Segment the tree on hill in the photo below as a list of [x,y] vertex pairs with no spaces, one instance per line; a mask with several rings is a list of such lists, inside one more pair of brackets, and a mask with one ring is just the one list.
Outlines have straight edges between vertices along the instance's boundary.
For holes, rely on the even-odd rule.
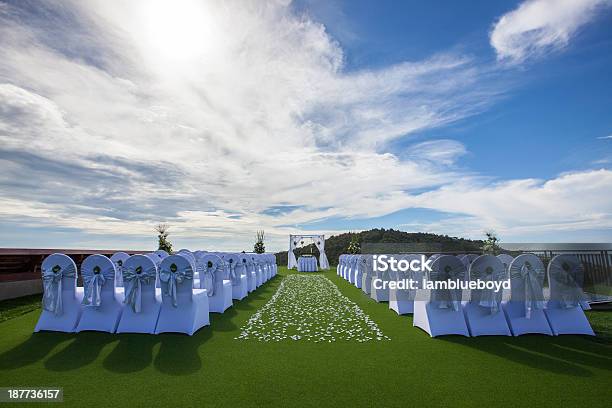
[[500,242],[494,231],[486,231],[485,234],[487,238],[483,243],[482,248],[482,252],[486,254],[497,255],[501,252],[501,248],[498,243]]
[[265,253],[264,236],[264,231],[262,230],[256,232],[257,239],[254,246],[254,252],[259,254],[264,253]]
[[351,239],[347,249],[347,253],[352,254],[358,254],[362,251],[361,250],[359,239],[357,235],[354,235]]
[[[412,233],[391,229],[371,229],[371,230],[354,233],[344,233],[327,238],[325,244],[326,253],[331,265],[336,265],[340,254],[346,254],[352,238],[357,237],[362,252],[367,251],[369,247],[374,247],[377,253],[414,252],[458,252],[466,253],[471,252],[480,253],[484,241],[474,240],[422,232]],[[319,253],[315,246],[312,244],[295,250],[296,256],[313,252],[317,257]],[[287,265],[287,251],[283,251],[276,254],[278,265]]]
[[163,250],[170,254],[172,253],[172,243],[168,240],[169,232],[169,225],[161,223],[155,227],[155,230],[158,234],[158,250]]

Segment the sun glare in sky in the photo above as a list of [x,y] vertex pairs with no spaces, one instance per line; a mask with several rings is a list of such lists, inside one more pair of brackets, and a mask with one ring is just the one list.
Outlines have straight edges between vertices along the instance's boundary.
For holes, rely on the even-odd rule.
[[214,42],[212,26],[213,22],[203,3],[193,0],[168,1],[164,0],[155,0],[143,3],[141,12],[144,40],[148,49],[154,52],[157,56],[170,62],[190,62],[203,56],[210,50]]

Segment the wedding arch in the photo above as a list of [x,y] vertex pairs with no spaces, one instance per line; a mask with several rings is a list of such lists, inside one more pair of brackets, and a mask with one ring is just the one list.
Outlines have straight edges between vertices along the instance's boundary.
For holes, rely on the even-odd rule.
[[298,244],[303,244],[304,239],[311,239],[316,247],[320,251],[319,264],[319,269],[329,269],[329,263],[325,253],[325,235],[289,235],[290,243],[289,241],[288,262],[288,268],[290,269],[297,266],[297,260],[295,256],[294,251],[298,246]]

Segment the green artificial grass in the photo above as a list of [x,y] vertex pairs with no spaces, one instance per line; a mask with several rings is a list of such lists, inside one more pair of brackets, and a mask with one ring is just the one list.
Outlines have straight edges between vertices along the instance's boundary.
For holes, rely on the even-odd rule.
[[376,303],[331,271],[323,274],[337,286],[342,294],[355,303],[389,339],[360,342],[341,338],[331,342],[316,342],[302,338],[298,340],[263,341],[257,338],[237,339],[251,317],[273,296],[285,276],[292,273],[281,267],[280,274],[223,314],[211,314],[211,326],[204,328],[191,337],[179,334],[149,335],[111,334],[88,332],[76,334],[50,333],[32,334],[39,312],[34,311],[0,323],[0,386],[63,386],[65,406],[148,406],[153,407],[196,406],[307,406],[312,407],[341,406],[494,406],[599,406],[612,399],[612,346],[608,340],[612,316],[609,311],[588,312],[595,329],[602,330],[603,337],[595,339],[585,336],[466,337],[450,336],[434,339],[412,325],[412,316],[398,316],[384,303]]
[[0,323],[13,318],[17,317],[35,310],[40,309],[41,305],[41,295],[31,295],[13,299],[0,301]]
[[585,312],[593,329],[597,335],[593,340],[605,344],[612,345],[612,310],[591,310]]

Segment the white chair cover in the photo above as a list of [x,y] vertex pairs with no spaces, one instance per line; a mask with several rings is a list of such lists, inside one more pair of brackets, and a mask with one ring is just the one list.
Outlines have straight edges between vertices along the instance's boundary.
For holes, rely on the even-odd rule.
[[512,261],[509,268],[509,273],[511,281],[511,291],[510,300],[502,304],[508,323],[513,335],[516,336],[528,333],[536,333],[552,335],[552,331],[544,313],[545,303],[543,291],[543,284],[545,275],[544,266],[539,257],[533,254],[521,254]]
[[63,254],[55,253],[46,257],[41,266],[43,285],[43,290],[42,311],[34,331],[38,332],[42,330],[49,331],[73,332],[78,324],[81,314],[81,309],[80,304],[83,297],[83,288],[76,288],[77,274],[77,266],[71,258]]
[[230,270],[230,278],[232,286],[232,298],[239,300],[245,298],[248,294],[248,281],[245,268],[241,262],[238,254],[230,253],[232,254],[225,254],[224,259]]
[[[417,291],[417,289],[404,288],[406,289],[389,288],[389,308],[394,311],[399,315],[406,314],[410,314],[414,312],[414,302]],[[397,273],[390,271],[391,279],[398,282],[404,280],[411,279],[420,285],[423,279],[423,273],[419,271],[417,272],[411,270],[403,271],[398,270]],[[409,263],[414,260],[421,260],[422,255],[412,254],[398,256],[398,260],[403,260]]]
[[267,257],[269,262],[270,278],[274,277],[276,275],[277,271],[276,258],[274,254],[266,254]]
[[117,333],[143,333],[154,334],[161,307],[161,290],[155,287],[156,278],[158,273],[158,268],[154,261],[149,257],[142,255],[133,255],[126,260],[123,265],[124,271],[125,294],[124,307],[119,324],[117,328]]
[[497,255],[497,257],[503,264],[506,271],[509,271],[509,267],[514,258],[510,255],[506,254],[499,254],[501,255]]
[[348,281],[349,280],[349,276],[351,272],[351,268],[353,260],[353,257],[356,255],[351,254],[347,254],[345,258],[345,266],[342,272],[342,278]]
[[[370,270],[372,275],[370,283],[371,286],[370,291],[370,297],[377,302],[389,302],[389,291],[388,284],[391,278],[389,268],[385,271],[379,271],[381,270],[374,271],[372,267]],[[372,255],[361,255],[367,257],[372,258]],[[399,257],[396,255],[391,255],[397,259]],[[377,279],[379,279],[383,282],[377,283]],[[381,285],[385,285],[379,288],[375,287]]]
[[161,263],[164,258],[160,257],[161,256],[156,253],[148,253],[144,254],[144,256],[149,257],[157,266],[158,268],[158,270]]
[[346,255],[341,255],[343,256],[342,261],[342,266],[340,270],[340,276],[344,279],[346,279],[346,273],[348,266],[349,254],[344,254]]
[[362,288],[362,283],[363,275],[365,270],[372,270],[372,256],[358,256],[355,267],[355,271],[353,275],[353,284],[358,288]]
[[209,299],[205,289],[194,289],[192,281],[196,265],[192,258],[183,254],[169,255],[162,261],[159,274],[162,286],[162,303],[159,317],[155,332],[157,334],[167,332],[178,332],[192,335],[200,328],[210,324],[209,317]]
[[153,253],[157,255],[160,259],[161,260],[170,255],[164,250],[158,250],[153,252]]
[[432,254],[428,259],[428,260],[432,260],[433,261],[443,255],[441,254]]
[[[359,269],[361,276],[361,288],[363,292],[369,295],[371,294],[372,280],[374,274],[373,269],[373,263],[369,263],[366,261],[365,267],[361,266],[362,269]],[[361,255],[350,255],[348,261],[349,265],[348,272],[349,276],[357,271],[357,266],[361,258]],[[353,275],[353,281],[355,278]]]
[[209,300],[209,310],[213,313],[222,313],[232,306],[232,286],[231,281],[224,279],[224,262],[220,256],[208,253],[198,258],[199,267],[201,274],[205,278],[200,280],[202,289],[210,289],[213,294],[208,294]]
[[278,272],[278,268],[277,261],[275,254],[271,254],[270,257],[271,257],[273,272],[273,276],[276,276]]
[[[508,278],[509,276],[509,269],[510,265],[514,258],[510,255],[506,254],[499,254],[501,255],[497,255],[497,257],[503,264],[506,270],[507,276]],[[509,289],[504,289],[502,295],[502,300],[507,302],[510,298],[511,290]]]
[[76,330],[77,332],[90,330],[95,331],[102,331],[111,333],[115,332],[120,319],[123,308],[124,294],[123,288],[115,289],[115,265],[107,256],[95,254],[88,257],[84,260],[81,266],[81,273],[83,280],[84,290],[84,294],[82,302],[82,315]]
[[270,270],[270,266],[269,257],[265,254],[260,254],[261,263],[262,267],[263,277],[263,283],[267,282],[270,278],[271,277]]
[[[185,249],[181,249],[176,253],[187,257],[193,262],[193,263],[197,265],[196,257],[195,257],[194,253],[189,250]],[[199,272],[197,269],[194,271],[193,280],[193,287],[196,288],[200,288],[199,276]]]
[[246,270],[248,287],[248,291],[251,292],[255,291],[257,287],[257,278],[253,259],[253,255],[249,253],[245,253],[240,255],[242,263],[246,265]]
[[[455,334],[469,336],[469,333],[463,312],[461,303],[462,289],[434,289],[422,288],[417,291],[417,298],[414,302],[414,310],[413,325],[422,329],[432,336]],[[440,255],[434,259],[429,275],[429,279],[434,282],[465,280],[467,273],[465,266],[457,257],[449,255]]]
[[261,260],[261,256],[258,254],[251,254],[251,256],[253,264],[256,274],[256,286],[259,287],[264,283],[263,268],[262,270]]
[[569,334],[578,334],[595,335],[583,310],[582,304],[585,300],[585,295],[583,291],[584,269],[582,263],[576,255],[568,254],[554,256],[548,264],[548,280],[550,288],[550,296],[545,312],[554,335]]
[[[501,309],[502,296],[503,292],[501,288],[497,291],[494,289],[473,289],[470,293],[470,300],[464,307],[464,312],[471,336],[490,335],[505,335],[510,336],[511,332]],[[492,255],[482,255],[475,259],[469,266],[469,276],[471,281],[494,282],[500,284],[507,279],[507,274],[506,269],[500,259]]]

